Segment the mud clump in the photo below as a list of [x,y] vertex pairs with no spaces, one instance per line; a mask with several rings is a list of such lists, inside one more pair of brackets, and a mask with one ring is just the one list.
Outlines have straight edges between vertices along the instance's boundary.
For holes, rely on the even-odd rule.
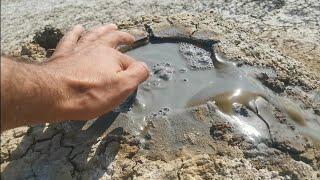
[[46,49],[46,50],[50,49],[54,49],[57,45],[59,41],[63,36],[63,34],[60,29],[55,28],[51,26],[47,25],[44,29],[43,31],[37,32],[34,38],[34,42],[38,44],[42,47]]
[[272,90],[277,93],[280,93],[284,92],[285,88],[285,87],[284,83],[277,79],[273,78],[269,78],[267,74],[265,73],[261,73],[257,75],[257,79],[261,81],[264,85]]
[[170,80],[170,78],[171,80],[174,73],[174,69],[170,63],[159,63],[161,64],[157,64],[152,67],[153,73],[156,75],[160,78],[166,81]]
[[234,130],[231,124],[230,123],[216,122],[218,123],[213,123],[211,127],[210,128],[210,132],[211,136],[215,139],[223,139],[222,137],[227,134],[230,133],[232,133]]
[[234,108],[234,112],[235,112],[245,117],[249,117],[249,113],[247,109],[246,110],[245,106],[241,105],[235,105]]
[[26,58],[24,59],[29,59],[33,60],[37,62],[41,62],[46,58],[46,54],[47,54],[46,50],[38,44],[34,43],[27,43],[23,45],[21,51],[21,56],[24,57]]
[[51,57],[58,43],[63,36],[63,34],[60,29],[55,28],[51,26],[45,26],[44,30],[36,32],[36,33],[33,38],[33,42],[24,43],[21,48],[21,50],[17,50],[10,54],[18,59],[23,58],[27,61],[29,61],[33,63],[40,63],[45,62],[47,58]]

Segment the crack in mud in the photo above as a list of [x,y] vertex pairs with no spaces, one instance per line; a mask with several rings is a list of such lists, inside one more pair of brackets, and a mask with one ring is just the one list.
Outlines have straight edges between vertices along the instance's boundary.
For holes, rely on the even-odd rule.
[[271,144],[273,144],[273,139],[270,126],[268,122],[259,114],[259,111],[256,107],[256,115],[264,122],[267,127],[270,138]]
[[75,177],[75,173],[77,172],[81,172],[77,169],[77,165],[71,160],[75,157],[77,156],[75,154],[72,159],[72,157],[70,157],[72,153],[75,148],[76,147],[69,145],[71,146],[65,145],[64,146],[63,142],[65,134],[64,132],[60,133],[62,134],[59,142],[60,147],[62,147],[71,148],[71,152],[70,150],[69,154],[67,154],[67,159],[69,163],[73,166],[73,171],[71,172],[71,176],[74,177]]

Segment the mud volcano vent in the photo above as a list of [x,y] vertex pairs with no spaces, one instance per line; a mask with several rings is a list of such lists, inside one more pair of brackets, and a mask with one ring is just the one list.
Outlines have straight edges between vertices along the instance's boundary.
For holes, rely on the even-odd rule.
[[150,78],[139,87],[136,93],[117,109],[113,113],[121,112],[121,118],[117,118],[112,125],[120,127],[139,138],[140,148],[153,156],[159,156],[165,159],[173,158],[178,151],[185,148],[191,151],[211,153],[214,149],[211,144],[212,138],[222,138],[229,132],[236,136],[238,141],[254,144],[265,143],[271,146],[276,146],[280,142],[294,139],[295,143],[305,143],[304,135],[314,138],[320,138],[317,132],[320,128],[316,115],[302,111],[299,106],[287,99],[279,97],[260,83],[256,78],[257,74],[264,73],[271,77],[276,75],[271,69],[260,69],[248,66],[238,66],[234,63],[213,52],[211,47],[199,46],[184,42],[173,43],[169,42],[155,42],[131,50],[126,53],[139,60],[146,62],[152,71]]

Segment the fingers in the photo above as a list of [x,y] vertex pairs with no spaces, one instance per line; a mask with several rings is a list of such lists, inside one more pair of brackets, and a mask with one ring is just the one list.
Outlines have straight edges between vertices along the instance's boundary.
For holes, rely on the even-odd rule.
[[133,43],[135,40],[134,36],[130,35],[130,34],[125,32],[117,31],[117,26],[113,24],[107,24],[109,25],[100,26],[93,29],[86,34],[82,36],[78,42],[84,47],[86,43],[93,42],[98,42],[103,45],[114,48],[118,47],[120,45]]
[[125,54],[119,53],[120,57],[119,59],[121,68],[123,69],[121,70],[126,70],[131,64],[137,62],[136,60]]
[[81,38],[82,33],[83,35],[84,29],[81,25],[77,25],[73,27],[73,29],[66,33],[62,39],[61,39],[56,48],[54,55],[60,54],[69,51],[73,50],[73,49],[77,43],[82,44],[95,41],[97,40],[104,45],[114,48],[118,47],[119,45],[126,44],[130,44],[134,42],[135,38],[131,35],[130,34],[125,32],[117,31],[117,26],[113,24],[107,24],[109,25],[100,26],[93,29],[85,35],[84,34]]
[[91,42],[96,40],[102,36],[108,34],[110,32],[117,30],[117,26],[113,24],[106,24],[108,25],[99,26],[94,28],[85,35],[79,40],[79,43],[84,43]]
[[120,78],[121,80],[122,78],[123,82],[127,84],[127,87],[128,91],[132,91],[134,89],[140,84],[146,80],[149,76],[149,71],[148,67],[144,62],[136,61],[135,61],[128,66],[126,70],[119,72]]
[[54,54],[56,55],[60,53],[64,53],[64,52],[72,50],[76,44],[81,35],[84,31],[84,28],[80,25],[75,25],[71,30],[67,32],[59,42],[57,46]]
[[126,44],[130,44],[134,42],[135,40],[134,36],[126,32],[117,31],[113,31],[101,37],[99,40],[101,43],[107,46],[114,48],[118,47],[120,45]]

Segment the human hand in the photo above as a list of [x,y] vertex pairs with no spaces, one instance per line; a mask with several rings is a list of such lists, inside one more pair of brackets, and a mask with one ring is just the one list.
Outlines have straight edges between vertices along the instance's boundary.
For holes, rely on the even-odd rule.
[[63,120],[82,120],[94,118],[112,110],[127,98],[130,94],[134,92],[138,85],[147,79],[149,75],[149,71],[147,65],[119,52],[116,48],[120,45],[125,44],[129,44],[134,42],[134,37],[127,33],[118,31],[115,25],[110,24],[94,28],[90,31],[84,34],[84,30],[80,25],[76,26],[63,37],[59,43],[50,61],[42,66],[49,71],[53,71],[55,76],[60,82],[60,95],[57,99],[57,104],[58,110],[55,118]]

